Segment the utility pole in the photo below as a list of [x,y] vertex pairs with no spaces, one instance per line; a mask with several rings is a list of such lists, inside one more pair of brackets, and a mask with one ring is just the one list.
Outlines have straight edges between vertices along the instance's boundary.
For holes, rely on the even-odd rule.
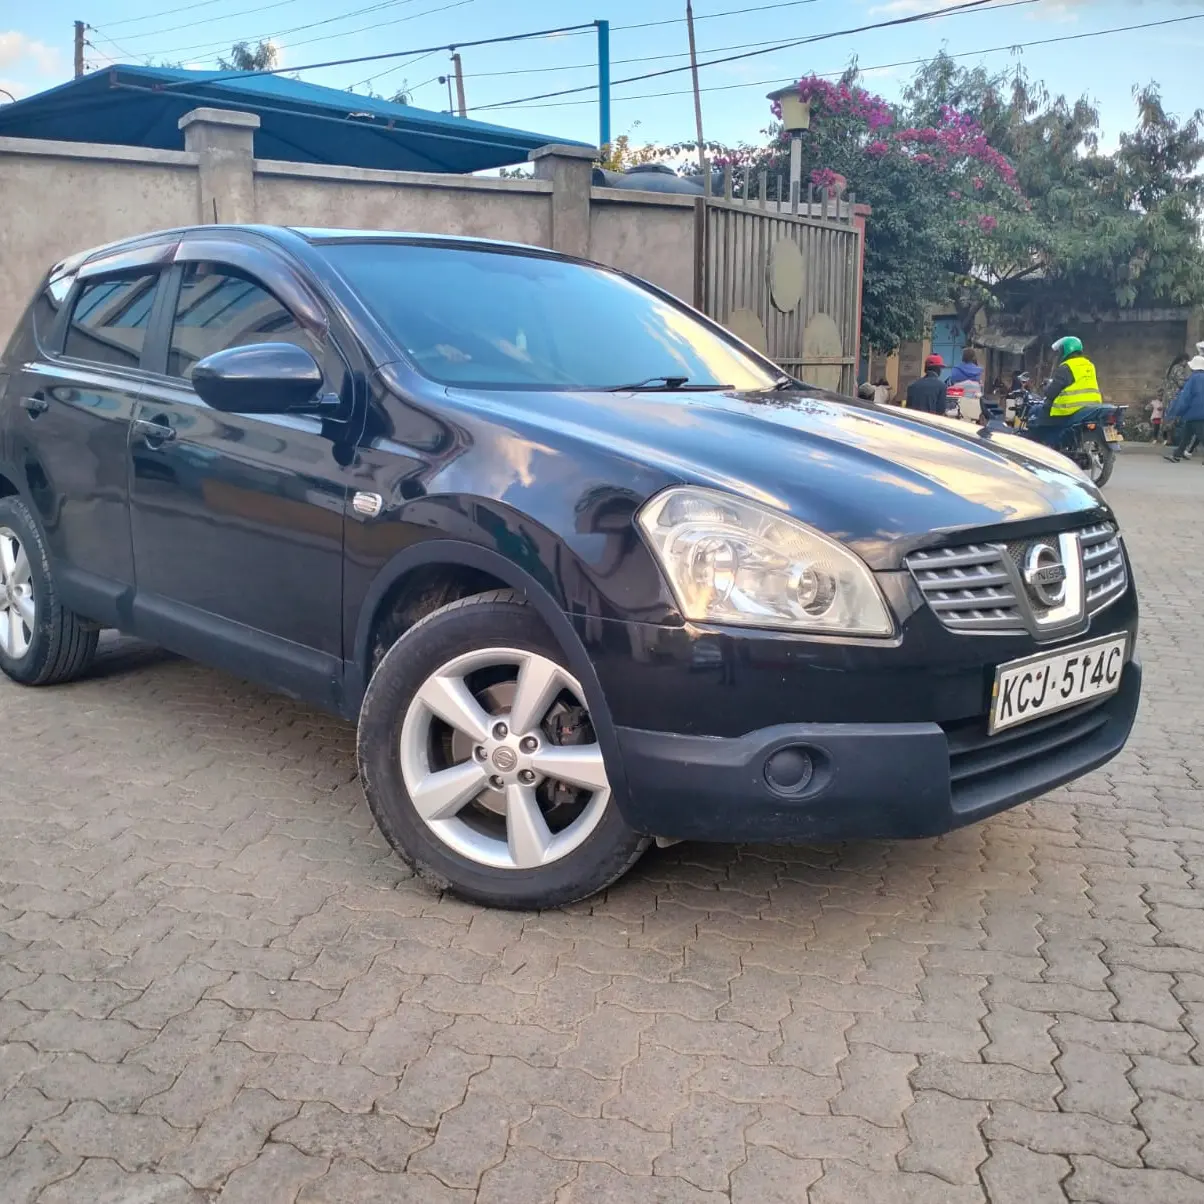
[[691,0],[686,0],[686,17],[696,125],[696,135],[698,150],[699,169],[703,177],[704,193],[709,196],[712,191],[712,183],[705,150],[695,37],[693,12]]
[[611,140],[610,56],[609,37],[610,28],[608,20],[596,20],[598,47],[599,106],[599,146],[604,155],[608,153]]
[[77,19],[74,23],[74,76],[77,80],[84,75],[84,52],[86,23]]
[[463,74],[461,57],[458,52],[452,52],[451,57],[453,64],[458,113],[461,118],[467,118]]

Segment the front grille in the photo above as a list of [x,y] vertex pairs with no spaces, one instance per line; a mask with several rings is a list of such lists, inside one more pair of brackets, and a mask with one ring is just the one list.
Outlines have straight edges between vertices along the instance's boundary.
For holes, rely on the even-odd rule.
[[1082,551],[1086,591],[1086,609],[1089,614],[1095,614],[1124,593],[1127,583],[1125,563],[1119,536],[1115,528],[1109,523],[1102,523],[1081,531],[1079,538]]
[[1089,702],[1071,710],[1061,712],[994,735],[988,735],[986,717],[942,724],[948,741],[952,798],[955,811],[971,811],[986,797],[999,791],[1001,781],[1011,781],[1019,788],[1024,777],[1043,773],[1074,745],[1087,740],[1108,722],[1117,700],[1113,697]]
[[[961,633],[1023,634],[1029,632],[1029,615],[1039,624],[1049,611],[1024,592],[1022,573],[1025,556],[1032,541],[1011,541],[1007,543],[981,543],[917,552],[908,557],[906,563],[928,604],[947,629]],[[1119,534],[1111,523],[1099,523],[1078,532],[1084,572],[1086,617],[1091,617],[1122,595],[1128,582]]]
[[994,544],[975,545],[916,553],[906,559],[908,566],[932,610],[950,630],[962,632],[1024,632],[1026,627],[1019,605],[1013,576],[1007,571],[1003,558],[1007,554],[1003,546]]

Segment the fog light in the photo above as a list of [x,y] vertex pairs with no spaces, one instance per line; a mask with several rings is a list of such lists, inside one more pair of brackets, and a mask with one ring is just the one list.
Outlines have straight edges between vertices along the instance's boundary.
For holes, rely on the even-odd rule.
[[788,794],[797,794],[803,791],[812,779],[814,772],[814,763],[809,753],[801,747],[786,747],[769,756],[764,768],[764,776],[770,788],[779,793]]

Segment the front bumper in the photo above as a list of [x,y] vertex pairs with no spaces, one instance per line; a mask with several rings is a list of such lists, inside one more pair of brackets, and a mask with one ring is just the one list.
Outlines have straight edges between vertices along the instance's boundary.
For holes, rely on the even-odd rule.
[[[1127,631],[1131,658],[1115,696],[989,736],[986,719],[996,666],[1057,645],[1035,645],[1029,638],[953,635],[924,606],[913,610],[893,643],[824,641],[754,632],[708,631],[578,617],[576,626],[597,673],[611,723],[615,796],[629,824],[657,837],[697,840],[807,842],[870,838],[929,837],[980,820],[1089,772],[1117,755],[1129,736],[1140,698],[1142,670],[1136,657],[1137,599],[1130,587],[1069,644]],[[802,749],[810,760],[811,776],[792,790],[770,783],[766,762],[788,747]]]
[[[677,735],[626,728],[616,730],[628,784],[629,817],[643,830],[667,838],[723,841],[798,842],[931,837],[990,816],[1089,772],[1114,757],[1126,743],[1137,711],[1141,682],[1141,666],[1135,658],[1125,669],[1119,693],[1104,701],[988,737],[985,722],[870,724],[790,724],[759,730],[734,738]],[[802,748],[813,765],[812,775],[801,789],[783,791],[770,785],[765,768],[776,752]]]

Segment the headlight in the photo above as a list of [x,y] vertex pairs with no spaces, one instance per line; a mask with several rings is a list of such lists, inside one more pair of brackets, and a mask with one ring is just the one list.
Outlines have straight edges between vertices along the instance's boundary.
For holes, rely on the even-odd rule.
[[638,523],[665,572],[684,616],[690,621],[866,636],[887,636],[893,631],[893,623],[871,571],[859,558],[835,542],[795,520],[724,493],[696,487],[672,488],[650,500],[638,514]]

